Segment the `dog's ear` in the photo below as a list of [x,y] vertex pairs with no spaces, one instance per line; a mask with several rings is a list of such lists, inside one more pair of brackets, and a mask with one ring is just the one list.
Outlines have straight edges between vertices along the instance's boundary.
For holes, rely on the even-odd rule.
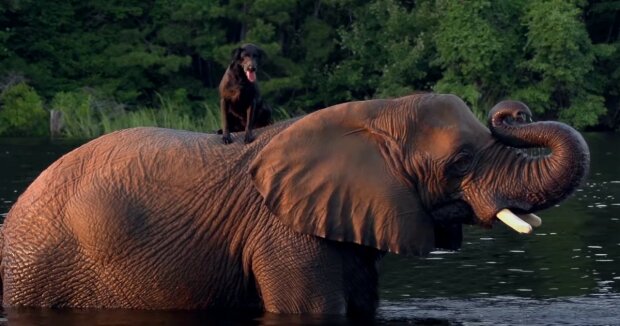
[[231,59],[233,63],[241,58],[241,54],[243,50],[244,49],[240,47],[236,47],[231,53]]

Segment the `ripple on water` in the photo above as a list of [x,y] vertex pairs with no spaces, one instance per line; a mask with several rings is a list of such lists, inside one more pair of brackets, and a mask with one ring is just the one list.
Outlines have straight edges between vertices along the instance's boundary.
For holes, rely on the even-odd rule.
[[458,252],[454,251],[451,251],[438,250],[430,252],[430,255],[439,255],[454,254]]
[[[448,325],[452,324],[463,325],[550,325],[558,324],[567,325],[617,325],[620,318],[620,312],[617,308],[620,304],[620,296],[612,293],[601,293],[595,296],[569,297],[542,300],[513,296],[502,296],[479,298],[463,300],[443,298],[423,299],[409,299],[397,302],[382,301],[378,311],[378,319],[388,321],[412,321],[416,324],[431,324],[429,323],[415,323],[416,320],[429,319],[435,320],[434,325]],[[521,288],[519,293],[527,293],[533,290],[527,288]]]
[[530,270],[526,270],[517,268],[509,268],[511,269],[507,269],[507,271],[521,273],[532,273],[534,272]]

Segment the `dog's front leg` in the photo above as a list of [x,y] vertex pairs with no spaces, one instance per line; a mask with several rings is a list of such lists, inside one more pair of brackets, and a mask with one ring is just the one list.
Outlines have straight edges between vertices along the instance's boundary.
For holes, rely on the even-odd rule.
[[254,99],[250,105],[248,107],[246,114],[246,121],[247,121],[245,129],[245,138],[244,140],[246,144],[251,143],[254,139],[253,133],[252,129],[253,129],[255,115],[256,107],[256,99]]
[[224,98],[220,99],[221,117],[222,135],[222,139],[225,144],[229,144],[232,143],[232,138],[231,138],[229,129],[227,111],[228,113],[227,107],[227,103]]

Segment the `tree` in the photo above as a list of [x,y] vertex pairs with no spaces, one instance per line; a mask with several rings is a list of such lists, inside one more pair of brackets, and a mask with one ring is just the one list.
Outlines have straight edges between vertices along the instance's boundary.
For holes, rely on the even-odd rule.
[[438,26],[433,38],[437,49],[437,56],[433,63],[442,68],[443,76],[435,86],[435,90],[442,92],[452,92],[464,98],[480,115],[484,115],[491,105],[504,98],[515,85],[517,72],[515,63],[521,60],[519,50],[524,42],[518,18],[521,14],[522,1],[494,2],[487,0],[479,0],[464,2],[447,0],[438,2]]
[[405,7],[395,0],[375,0],[351,10],[352,24],[339,28],[340,46],[346,54],[342,60],[334,65],[328,80],[329,92],[336,95],[338,100],[368,99],[376,96],[385,97],[401,96],[417,90],[428,90],[434,77],[433,70],[429,65],[431,54],[434,50],[429,37],[429,28],[434,22],[434,16],[428,2],[421,1],[420,10],[416,11]]
[[522,87],[513,93],[515,97],[524,99],[538,111],[548,117],[556,116],[578,128],[596,124],[600,115],[605,114],[604,99],[601,95],[601,85],[593,81],[591,75],[594,71],[595,49],[590,40],[582,19],[583,12],[576,1],[555,0],[542,2],[532,0],[527,4],[523,22],[527,28],[526,59],[520,66],[524,77],[521,81]]
[[0,86],[6,88],[5,81],[27,81],[48,105],[57,93],[71,93],[89,89],[130,111],[138,111],[147,106],[158,111],[171,102],[179,115],[206,116],[205,106],[213,109],[218,103],[217,86],[230,60],[231,50],[243,43],[252,42],[262,47],[268,55],[258,74],[263,96],[270,105],[280,112],[307,112],[345,101],[405,95],[415,91],[452,92],[465,99],[481,118],[496,101],[508,98],[520,99],[529,104],[539,118],[561,119],[581,128],[597,125],[600,117],[611,108],[603,123],[613,127],[620,125],[620,41],[620,1],[616,0],[524,0],[508,1],[486,0],[457,1],[447,0],[230,0],[144,1],[11,0],[0,3]]

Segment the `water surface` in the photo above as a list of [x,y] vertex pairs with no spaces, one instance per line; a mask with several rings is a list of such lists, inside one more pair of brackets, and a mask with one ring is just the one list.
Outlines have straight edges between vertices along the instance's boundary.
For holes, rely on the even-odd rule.
[[[591,171],[587,181],[572,198],[558,206],[540,213],[544,224],[529,236],[519,235],[499,224],[490,231],[473,226],[466,228],[463,248],[459,253],[438,252],[425,259],[387,255],[381,267],[381,301],[376,324],[432,325],[620,325],[620,134],[587,134],[586,138],[592,153]],[[0,322],[15,325],[50,324],[67,325],[168,325],[231,324],[281,325],[300,324],[357,324],[361,322],[336,317],[260,315],[219,315],[203,312],[165,312],[113,310],[4,309]],[[46,140],[0,139],[0,219],[5,215],[16,198],[43,169],[61,155],[76,145],[68,143],[51,143]]]

